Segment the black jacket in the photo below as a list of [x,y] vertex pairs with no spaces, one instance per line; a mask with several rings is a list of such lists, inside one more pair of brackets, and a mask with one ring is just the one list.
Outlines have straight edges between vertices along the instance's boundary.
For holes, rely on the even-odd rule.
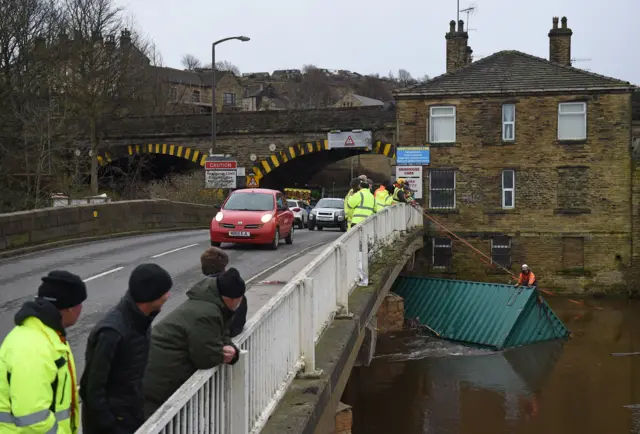
[[147,316],[140,311],[131,296],[127,294],[121,300],[94,328],[89,337],[86,349],[86,365],[81,381],[83,432],[88,434],[115,433],[134,433],[144,422],[142,381],[149,355],[151,323],[155,315]]
[[244,328],[246,321],[248,306],[247,300],[246,296],[243,296],[243,300],[238,308],[235,312],[230,328],[230,337],[233,338],[241,334]]

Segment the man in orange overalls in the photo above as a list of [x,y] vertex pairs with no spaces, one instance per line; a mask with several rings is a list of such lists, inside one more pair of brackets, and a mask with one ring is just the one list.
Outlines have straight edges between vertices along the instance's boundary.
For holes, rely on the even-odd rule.
[[518,283],[514,286],[517,287],[521,285],[526,285],[530,288],[536,286],[537,282],[536,278],[534,274],[530,269],[527,264],[522,264],[522,271],[519,277]]

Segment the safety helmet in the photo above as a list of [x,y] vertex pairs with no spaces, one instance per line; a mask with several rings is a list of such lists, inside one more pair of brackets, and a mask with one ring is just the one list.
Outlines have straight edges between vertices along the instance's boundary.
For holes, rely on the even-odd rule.
[[529,270],[529,268],[527,264],[523,264],[521,268],[522,268],[522,272],[523,271]]
[[405,180],[402,178],[398,178],[396,182],[400,185],[404,185],[405,184]]

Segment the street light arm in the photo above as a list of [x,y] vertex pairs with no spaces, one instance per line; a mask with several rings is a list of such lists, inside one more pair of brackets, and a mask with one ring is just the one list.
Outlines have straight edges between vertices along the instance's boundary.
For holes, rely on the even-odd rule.
[[233,36],[235,37],[230,37],[226,38],[213,42],[213,44],[211,45],[215,46],[221,43],[231,40],[239,40],[243,42],[249,41],[251,39],[245,36]]

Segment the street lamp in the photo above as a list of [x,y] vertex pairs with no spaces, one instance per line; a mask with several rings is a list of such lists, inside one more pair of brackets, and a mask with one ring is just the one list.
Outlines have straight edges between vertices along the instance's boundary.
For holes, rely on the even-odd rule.
[[251,38],[244,36],[235,36],[222,39],[212,43],[212,144],[211,151],[214,155],[216,151],[216,114],[217,110],[216,101],[216,86],[215,47],[219,44],[231,40],[238,40],[244,42],[249,41]]

